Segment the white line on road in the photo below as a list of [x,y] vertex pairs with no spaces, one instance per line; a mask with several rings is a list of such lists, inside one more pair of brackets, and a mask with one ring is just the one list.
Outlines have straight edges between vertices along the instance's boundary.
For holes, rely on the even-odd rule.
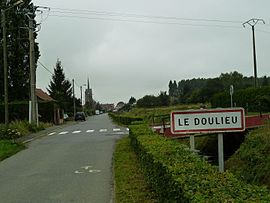
[[60,132],[59,135],[63,135],[68,133],[68,131],[62,131],[64,132]]
[[91,133],[95,131],[96,130],[88,130],[85,132],[90,133]]
[[74,131],[71,133],[76,134],[77,134],[81,132],[80,130],[76,130],[78,131]]
[[49,133],[48,136],[50,136],[56,134],[56,132],[51,132],[53,133]]
[[107,132],[107,129],[100,129],[99,132]]
[[81,174],[85,172],[81,172],[77,170],[73,173],[77,174]]
[[120,131],[122,129],[118,128],[113,129],[114,132]]
[[123,135],[128,133],[122,132],[115,132],[117,133],[113,133],[113,135]]

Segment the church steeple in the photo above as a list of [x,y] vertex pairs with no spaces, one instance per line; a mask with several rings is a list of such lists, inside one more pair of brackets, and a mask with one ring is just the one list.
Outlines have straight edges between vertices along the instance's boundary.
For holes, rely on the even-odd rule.
[[88,86],[87,84],[88,89],[90,89],[90,83],[89,78],[88,76],[87,82]]

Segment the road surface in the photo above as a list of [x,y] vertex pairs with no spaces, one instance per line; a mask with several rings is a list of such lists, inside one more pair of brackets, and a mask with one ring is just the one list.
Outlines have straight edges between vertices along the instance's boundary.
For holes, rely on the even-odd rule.
[[112,158],[114,149],[115,141],[125,134],[128,134],[128,129],[116,126],[111,122],[107,114],[89,117],[87,121],[78,123],[55,131],[50,132],[45,136],[30,143],[28,149],[24,150],[0,163],[0,202],[7,203],[62,203],[74,202],[77,203],[108,203],[113,202],[112,187],[113,189],[112,164]]

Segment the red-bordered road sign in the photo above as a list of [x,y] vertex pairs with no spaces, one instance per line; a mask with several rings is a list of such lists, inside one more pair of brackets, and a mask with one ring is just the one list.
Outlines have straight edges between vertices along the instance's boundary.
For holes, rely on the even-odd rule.
[[209,133],[232,132],[239,132],[245,130],[245,113],[243,108],[230,108],[228,109],[202,109],[198,110],[178,111],[171,112],[171,132],[174,134],[186,134],[205,133]]

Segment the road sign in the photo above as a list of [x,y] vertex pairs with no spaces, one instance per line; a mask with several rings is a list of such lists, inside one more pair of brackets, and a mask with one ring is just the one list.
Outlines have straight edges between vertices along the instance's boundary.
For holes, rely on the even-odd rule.
[[205,133],[209,133],[232,132],[237,132],[245,130],[245,114],[243,108],[232,108],[228,109],[208,109],[210,110],[202,109],[198,110],[180,111],[176,111],[171,113],[171,132],[174,134],[186,134]]

